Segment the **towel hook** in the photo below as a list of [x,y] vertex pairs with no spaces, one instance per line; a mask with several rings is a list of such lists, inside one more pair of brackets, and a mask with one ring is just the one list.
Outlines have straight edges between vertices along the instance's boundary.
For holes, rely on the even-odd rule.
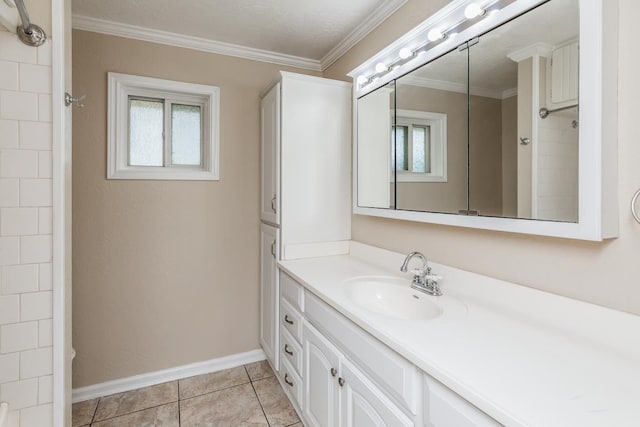
[[640,222],[640,215],[636,209],[635,205],[636,205],[637,200],[640,196],[640,190],[638,190],[634,195],[631,202],[631,211],[634,218],[639,224]]

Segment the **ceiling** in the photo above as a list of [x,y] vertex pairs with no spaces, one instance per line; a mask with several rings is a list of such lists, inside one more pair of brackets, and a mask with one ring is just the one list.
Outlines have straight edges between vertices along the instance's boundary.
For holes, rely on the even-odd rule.
[[407,1],[404,0],[230,0],[72,0],[72,9],[75,23],[79,16],[157,30],[281,54],[320,61],[342,42],[368,22],[375,21],[376,25]]

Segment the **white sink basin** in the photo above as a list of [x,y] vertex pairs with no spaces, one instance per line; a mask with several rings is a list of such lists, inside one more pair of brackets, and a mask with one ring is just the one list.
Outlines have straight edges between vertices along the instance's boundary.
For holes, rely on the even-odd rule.
[[444,297],[434,297],[410,288],[410,280],[381,276],[367,276],[345,280],[345,292],[348,298],[359,307],[383,315],[399,319],[412,320],[427,320],[440,317],[443,313],[443,307],[439,300]]

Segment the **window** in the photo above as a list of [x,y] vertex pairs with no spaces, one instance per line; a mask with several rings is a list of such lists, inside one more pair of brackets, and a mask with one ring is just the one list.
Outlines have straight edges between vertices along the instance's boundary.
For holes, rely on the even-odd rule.
[[407,110],[397,110],[395,124],[392,128],[392,158],[395,163],[396,178],[397,182],[446,182],[446,114]]
[[108,179],[210,180],[219,180],[219,87],[194,84],[114,73],[109,73],[109,128]]

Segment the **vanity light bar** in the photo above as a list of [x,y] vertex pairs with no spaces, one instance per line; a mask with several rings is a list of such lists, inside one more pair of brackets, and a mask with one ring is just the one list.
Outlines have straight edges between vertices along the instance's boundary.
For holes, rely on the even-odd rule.
[[441,30],[435,25],[427,32],[427,41],[420,45],[414,48],[405,47],[401,48],[398,54],[398,58],[394,60],[389,64],[382,62],[378,62],[375,67],[375,73],[369,76],[365,75],[358,76],[356,80],[359,90],[371,83],[378,80],[385,75],[412,60],[415,56],[423,54],[433,47],[441,43],[447,39],[456,37],[459,33],[473,25],[480,20],[498,11],[502,8],[516,1],[517,0],[493,0],[488,2],[474,2],[467,5],[464,10],[464,18],[445,30]]

